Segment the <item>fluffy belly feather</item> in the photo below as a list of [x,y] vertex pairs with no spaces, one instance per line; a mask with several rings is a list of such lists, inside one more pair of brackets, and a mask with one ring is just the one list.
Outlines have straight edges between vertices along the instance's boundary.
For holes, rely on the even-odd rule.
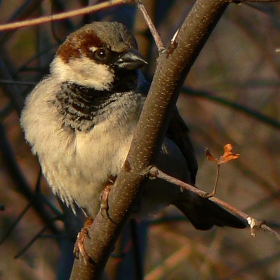
[[[100,208],[99,198],[102,191],[108,183],[108,179],[111,175],[115,176],[119,173],[129,149],[132,138],[132,127],[128,128],[125,135],[112,126],[109,121],[95,126],[92,130],[86,133],[78,131],[71,135],[67,134],[67,138],[58,137],[55,139],[60,139],[59,148],[56,152],[56,156],[52,157],[53,153],[47,153],[37,150],[44,175],[46,178],[54,193],[58,195],[63,201],[75,211],[74,201],[80,207],[86,210],[89,215],[95,216]],[[107,125],[110,125],[110,130]]]

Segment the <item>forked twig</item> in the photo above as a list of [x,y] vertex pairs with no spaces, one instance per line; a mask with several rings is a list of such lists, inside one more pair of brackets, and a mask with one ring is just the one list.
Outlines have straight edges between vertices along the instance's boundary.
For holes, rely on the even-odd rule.
[[212,197],[216,194],[218,182],[219,177],[220,165],[219,163],[217,166],[216,177],[214,185],[212,192],[207,195],[208,198]]
[[226,202],[215,197],[209,197],[209,194],[195,187],[171,176],[163,172],[156,167],[152,166],[147,169],[147,176],[148,176],[152,179],[159,178],[178,186],[183,190],[184,189],[193,192],[202,197],[206,199],[208,199],[218,204],[229,211],[245,219],[250,227],[252,236],[255,236],[255,230],[256,228],[260,228],[270,232],[272,234],[280,241],[280,234],[275,231],[268,226],[266,225],[265,221],[260,221],[239,210]]
[[213,157],[209,150],[206,147],[205,151],[207,159],[213,162],[217,165],[217,169],[215,182],[214,187],[211,193],[207,194],[207,198],[213,197],[216,193],[219,176],[220,168],[221,164],[227,163],[228,162],[234,159],[236,159],[241,155],[239,154],[233,153],[231,152],[233,148],[231,144],[227,144],[225,145],[224,146],[224,154],[218,158],[219,159]]

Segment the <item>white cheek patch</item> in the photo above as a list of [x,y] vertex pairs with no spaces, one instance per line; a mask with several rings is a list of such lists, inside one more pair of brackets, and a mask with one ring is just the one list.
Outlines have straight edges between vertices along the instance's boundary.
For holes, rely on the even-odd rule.
[[99,48],[92,46],[88,48],[90,49],[89,50],[93,52],[94,52]]
[[67,63],[58,57],[56,57],[51,65],[51,72],[58,79],[62,82],[66,81],[70,81],[85,86],[89,87],[93,87],[97,90],[108,90],[113,82],[114,80],[114,73],[112,69],[108,65],[100,64],[95,63],[94,61],[86,57],[83,57],[72,59]]

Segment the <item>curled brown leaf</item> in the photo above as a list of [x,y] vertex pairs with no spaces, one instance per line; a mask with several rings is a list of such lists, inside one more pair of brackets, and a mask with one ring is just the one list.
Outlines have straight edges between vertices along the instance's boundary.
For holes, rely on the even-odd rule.
[[227,144],[225,145],[224,146],[224,153],[219,159],[217,163],[220,164],[226,163],[231,160],[236,159],[240,156],[240,154],[236,154],[231,152],[233,148],[231,144]]
[[208,149],[207,147],[205,150],[205,154],[208,160],[214,162],[219,165],[222,164],[226,163],[231,160],[236,159],[240,156],[240,154],[236,154],[231,152],[233,148],[234,147],[230,144],[226,144],[225,146],[224,144],[224,153],[223,155],[219,157],[219,159],[214,158]]
[[216,163],[218,163],[217,159],[213,157],[209,150],[207,149],[209,148],[205,148],[205,154],[207,159]]

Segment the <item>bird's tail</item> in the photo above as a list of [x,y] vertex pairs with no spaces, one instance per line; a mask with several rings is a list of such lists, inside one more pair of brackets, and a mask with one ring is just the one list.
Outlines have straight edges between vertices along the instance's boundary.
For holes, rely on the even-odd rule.
[[215,225],[222,227],[225,226],[242,229],[246,227],[246,223],[244,219],[239,218],[233,214],[223,208],[217,204],[206,198],[203,198],[193,193],[191,195],[187,192],[183,192],[181,198],[174,203],[174,204],[190,221],[196,229],[203,230],[208,230]]

